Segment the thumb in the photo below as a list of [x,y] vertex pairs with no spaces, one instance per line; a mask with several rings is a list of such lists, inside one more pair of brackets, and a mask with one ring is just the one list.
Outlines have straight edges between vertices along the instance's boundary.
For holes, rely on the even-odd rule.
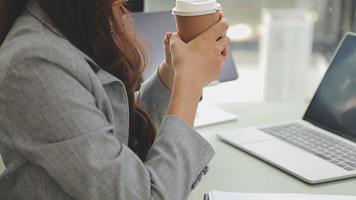
[[165,39],[164,40],[169,42],[169,41],[173,34],[172,32],[166,32],[165,37]]
[[171,48],[177,45],[184,43],[182,39],[181,38],[178,33],[173,33],[169,40],[171,47]]
[[165,35],[164,42],[165,48],[169,47],[170,43],[170,38],[172,37],[173,33],[169,32],[168,31]]

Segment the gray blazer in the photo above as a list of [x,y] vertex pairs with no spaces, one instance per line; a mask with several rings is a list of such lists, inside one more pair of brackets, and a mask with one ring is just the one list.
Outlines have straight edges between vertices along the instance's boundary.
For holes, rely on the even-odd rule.
[[[145,103],[158,128],[158,136],[148,155],[147,161],[143,162],[127,147],[129,123],[127,95],[122,82],[99,67],[87,56],[72,45],[51,25],[50,21],[36,3],[31,2],[22,16],[17,20],[0,49],[0,152],[7,168],[0,178],[0,200],[53,200],[76,199],[80,200],[159,199],[180,200],[185,199],[207,171],[207,165],[214,153],[210,145],[194,130],[178,117],[165,115],[171,92],[163,86],[157,74],[141,86],[137,99]],[[88,62],[97,67],[98,73],[94,72]]]

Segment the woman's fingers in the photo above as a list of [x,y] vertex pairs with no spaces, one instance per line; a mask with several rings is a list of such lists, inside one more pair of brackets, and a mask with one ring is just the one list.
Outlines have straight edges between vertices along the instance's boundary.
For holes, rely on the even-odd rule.
[[165,57],[164,61],[167,65],[172,66],[172,56],[170,44],[170,38],[172,37],[173,33],[169,32],[168,31],[165,35],[164,40],[164,47]]
[[221,20],[206,31],[200,35],[203,37],[209,40],[214,41],[218,40],[220,37],[226,33],[229,27],[229,25],[226,19],[227,18],[222,18]]
[[229,37],[226,36],[221,38],[217,41],[217,45],[220,52],[222,52],[230,46],[231,41]]
[[228,56],[230,53],[230,48],[228,47],[222,51],[222,55],[225,57],[229,57]]
[[170,36],[169,43],[170,41],[170,46],[171,50],[175,48],[176,48],[176,46],[183,43],[185,44],[181,38],[178,33],[174,32],[176,33],[174,33]]
[[170,38],[172,37],[173,33],[169,32],[168,31],[165,35],[164,42],[164,47],[166,54],[170,52]]
[[172,37],[173,33],[171,32],[167,32],[165,35],[165,36],[164,40],[165,44],[169,44],[170,38]]
[[229,37],[226,36],[221,38],[217,41],[217,47],[219,51],[220,55],[220,61],[221,63],[225,62],[225,61],[227,58],[230,52],[230,45],[231,41]]
[[225,18],[224,17],[224,13],[223,12],[219,12],[219,19]]

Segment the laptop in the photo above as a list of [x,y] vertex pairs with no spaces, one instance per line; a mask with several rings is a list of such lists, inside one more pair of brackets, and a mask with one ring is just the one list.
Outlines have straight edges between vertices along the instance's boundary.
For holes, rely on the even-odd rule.
[[[152,73],[155,73],[157,69],[160,65],[164,58],[163,45],[163,40],[166,32],[176,32],[176,28],[175,19],[171,12],[172,11],[165,11],[161,12],[147,12],[132,13],[135,24],[136,31],[143,42],[144,46],[145,52],[147,52],[148,66],[143,75],[144,80],[148,79]],[[221,75],[218,82],[225,82],[235,80],[238,78],[238,73],[233,59],[231,53],[223,65]]]
[[348,33],[343,38],[322,81],[305,113],[303,119],[266,126],[242,129],[232,133],[223,133],[217,135],[221,140],[255,156],[289,173],[310,184],[314,184],[348,178],[356,176],[356,34],[352,33]]

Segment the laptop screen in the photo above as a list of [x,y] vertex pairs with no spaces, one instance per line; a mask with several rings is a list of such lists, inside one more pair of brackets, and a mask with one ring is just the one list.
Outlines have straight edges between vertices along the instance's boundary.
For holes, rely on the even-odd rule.
[[341,45],[327,72],[322,81],[305,114],[304,119],[305,120],[340,136],[356,142],[356,36],[351,35],[347,35]]

